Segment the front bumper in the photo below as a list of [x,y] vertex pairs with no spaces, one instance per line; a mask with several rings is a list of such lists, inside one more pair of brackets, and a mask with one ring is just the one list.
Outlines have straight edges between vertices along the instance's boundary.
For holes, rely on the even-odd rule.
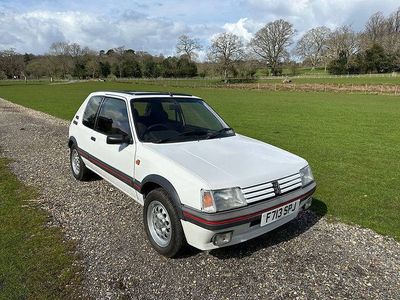
[[227,246],[237,244],[256,237],[272,230],[292,220],[297,217],[298,212],[281,219],[262,227],[260,226],[261,214],[297,200],[300,200],[299,212],[309,206],[312,195],[316,188],[315,181],[309,185],[305,187],[286,194],[241,208],[230,211],[210,214],[199,211],[185,206],[182,208],[183,214],[182,224],[185,234],[187,242],[191,245],[202,250],[209,250],[221,247],[213,244],[212,239],[216,233],[232,231],[232,240],[222,246]]

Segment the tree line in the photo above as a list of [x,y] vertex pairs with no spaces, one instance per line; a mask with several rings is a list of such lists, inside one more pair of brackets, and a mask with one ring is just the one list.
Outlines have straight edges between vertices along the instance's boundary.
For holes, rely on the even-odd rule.
[[291,66],[294,71],[297,66],[307,66],[313,68],[322,67],[333,74],[379,73],[400,71],[400,8],[385,17],[380,11],[370,16],[363,29],[357,32],[347,25],[333,29],[323,26],[313,28],[304,33],[294,45],[293,39],[297,31],[290,22],[280,19],[268,23],[255,33],[247,45],[239,36],[232,33],[224,32],[215,36],[207,50],[205,62],[197,62],[199,51],[203,49],[198,39],[185,35],[180,36],[176,45],[176,55],[167,57],[151,55],[147,52],[120,47],[98,52],[75,43],[56,42],[51,45],[48,52],[44,55],[20,54],[11,49],[0,51],[0,79],[11,78],[36,78],[47,77],[68,79],[69,78],[121,78],[125,77],[142,78],[170,77],[221,76],[226,80],[230,77],[253,78],[259,68],[263,68],[271,75],[281,75],[284,67]]

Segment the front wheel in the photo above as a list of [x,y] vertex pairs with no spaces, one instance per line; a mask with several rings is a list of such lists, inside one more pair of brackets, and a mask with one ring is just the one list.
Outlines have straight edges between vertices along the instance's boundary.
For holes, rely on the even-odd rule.
[[146,233],[151,244],[156,251],[167,257],[173,257],[178,254],[186,243],[181,223],[178,215],[177,210],[169,196],[165,190],[161,188],[159,188],[150,192],[146,197],[143,213],[144,224]]

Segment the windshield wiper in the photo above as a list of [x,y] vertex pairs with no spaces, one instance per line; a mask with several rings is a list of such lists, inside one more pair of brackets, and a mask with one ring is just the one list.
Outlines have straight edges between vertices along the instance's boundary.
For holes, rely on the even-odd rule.
[[199,135],[199,136],[208,134],[210,132],[206,130],[191,130],[193,131],[188,131],[179,133],[173,136],[172,136],[156,141],[156,143],[163,143],[176,138],[183,136]]
[[214,132],[207,136],[207,140],[208,139],[214,138],[222,134],[223,133],[230,131],[234,132],[233,128],[227,127],[225,128],[223,128]]

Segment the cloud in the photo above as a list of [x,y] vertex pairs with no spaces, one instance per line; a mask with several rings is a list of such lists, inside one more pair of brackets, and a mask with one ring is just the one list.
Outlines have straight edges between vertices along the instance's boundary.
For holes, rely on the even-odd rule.
[[232,33],[241,37],[244,41],[249,42],[252,37],[252,33],[248,31],[248,24],[251,22],[246,18],[240,18],[238,22],[234,23],[226,23],[223,27],[226,31]]
[[148,51],[154,54],[163,53],[167,55],[173,54],[178,36],[191,30],[184,23],[160,18],[154,19],[133,11],[126,12],[118,18],[111,19],[104,16],[74,11],[57,12],[47,11],[35,11],[20,13],[8,10],[2,13],[0,20],[0,48],[15,48],[21,52],[45,53],[53,42],[60,41],[76,42],[80,44],[97,50],[115,47],[123,45],[129,48]]
[[287,0],[283,1],[269,0],[248,0],[247,3],[252,16],[255,20],[267,22],[280,18],[285,19],[293,23],[298,31],[305,31],[313,27],[325,25],[332,28],[338,26],[346,24],[350,24],[357,30],[361,30],[369,16],[378,11],[382,11],[385,15],[396,10],[399,5],[398,0],[384,0],[380,1],[372,0],[338,0],[334,1],[328,0]]
[[96,50],[111,48],[124,45],[129,48],[147,51],[154,54],[174,55],[177,38],[183,33],[199,39],[205,48],[199,56],[204,57],[204,53],[212,38],[218,33],[225,31],[235,33],[248,42],[254,33],[267,23],[282,18],[294,24],[298,37],[311,28],[324,25],[332,28],[345,24],[351,24],[355,30],[361,30],[369,16],[379,10],[387,15],[399,6],[398,0],[283,0],[229,0],[223,1],[205,0],[201,1],[189,0],[183,2],[179,0],[157,1],[120,0],[118,3],[106,0],[88,1],[34,0],[18,0],[8,1],[0,0],[0,49],[13,48],[20,52],[45,53],[53,42],[60,41],[76,42]]

